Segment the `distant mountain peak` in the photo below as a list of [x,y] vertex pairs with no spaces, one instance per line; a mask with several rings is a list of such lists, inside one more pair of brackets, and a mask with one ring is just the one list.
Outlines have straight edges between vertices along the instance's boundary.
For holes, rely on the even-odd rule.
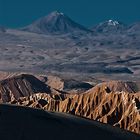
[[25,26],[22,30],[36,33],[47,34],[61,34],[65,33],[80,32],[78,33],[83,32],[91,32],[88,29],[81,25],[77,23],[71,19],[66,15],[64,13],[57,11],[55,11],[46,16],[41,18],[38,20],[34,22],[30,25],[26,27]]
[[117,32],[115,33],[120,32],[124,31],[125,27],[126,29],[126,25],[123,23],[115,20],[109,19],[111,20],[108,20],[104,22],[102,22],[97,25],[93,27],[93,31],[100,33],[112,33]]
[[99,25],[112,26],[121,26],[125,24],[121,22],[116,20],[115,20],[110,19],[106,21],[99,24]]
[[113,20],[109,19],[111,20],[108,20],[108,25],[113,26],[115,26],[121,24],[117,21]]
[[63,13],[59,11],[53,11],[55,12],[51,12],[56,15],[60,15],[64,16],[64,13]]
[[52,17],[62,17],[67,16],[65,14],[59,11],[54,11],[49,14],[50,15],[45,16],[46,18],[49,17],[47,18]]

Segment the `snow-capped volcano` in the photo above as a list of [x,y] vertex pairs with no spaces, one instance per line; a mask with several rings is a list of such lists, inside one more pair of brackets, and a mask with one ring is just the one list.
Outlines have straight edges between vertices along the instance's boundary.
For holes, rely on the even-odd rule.
[[118,21],[113,20],[110,20],[100,23],[92,28],[93,31],[100,33],[115,33],[113,32],[117,33],[115,32],[121,32],[125,30],[126,29],[126,25]]
[[90,31],[83,26],[77,23],[72,20],[67,16],[63,13],[56,11],[55,11],[51,13],[47,16],[41,18],[30,25],[26,27],[25,26],[22,30],[36,33],[49,34],[51,33],[52,34],[71,33],[69,32],[88,32]]
[[119,22],[118,21],[108,20],[108,25],[111,26],[115,26],[119,25]]

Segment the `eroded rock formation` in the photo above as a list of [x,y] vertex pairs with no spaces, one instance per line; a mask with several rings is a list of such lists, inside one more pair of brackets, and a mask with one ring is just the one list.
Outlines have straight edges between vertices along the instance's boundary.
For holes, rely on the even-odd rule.
[[[138,88],[137,84],[129,82],[114,81],[100,84],[83,93],[79,94],[66,94],[59,92],[55,92],[55,89],[51,90],[51,92],[46,92],[50,89],[44,83],[42,87],[42,82],[37,79],[33,76],[29,75],[24,75],[16,77],[8,79],[1,82],[1,93],[0,93],[2,101],[3,102],[36,108],[41,108],[45,110],[69,113],[75,115],[88,118],[94,120],[95,120],[125,129],[136,133],[140,134],[140,93],[138,92]],[[4,98],[4,95],[6,95],[10,98]]]
[[13,105],[13,103],[36,108],[42,108],[45,110],[61,112],[64,112],[79,116],[84,117],[113,125],[136,133],[140,133],[140,108],[139,106],[140,102],[140,98],[139,93],[132,94],[125,92],[113,92],[107,93],[105,89],[104,92],[101,88],[97,88],[95,91],[95,88],[94,88],[83,94],[77,95],[57,95],[41,94],[41,93],[33,95],[29,97],[20,98],[19,100],[11,102]]
[[24,74],[20,74],[22,75],[19,75],[5,79],[5,80],[0,81],[0,98],[2,102],[7,102],[12,100],[12,98],[18,99],[19,97],[23,97],[32,95],[32,94],[40,92],[40,93],[44,92],[49,93],[50,91],[50,87],[45,84],[32,75]]

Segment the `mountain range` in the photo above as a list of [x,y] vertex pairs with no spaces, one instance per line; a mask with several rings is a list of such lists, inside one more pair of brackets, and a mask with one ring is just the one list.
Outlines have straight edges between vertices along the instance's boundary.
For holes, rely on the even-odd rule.
[[77,23],[70,18],[66,15],[63,13],[56,11],[54,11],[47,16],[43,17],[38,20],[27,26],[22,28],[23,31],[27,31],[36,33],[47,34],[51,33],[52,34],[58,34],[71,33],[75,32],[88,33],[96,32],[97,33],[113,33],[118,32],[122,33],[124,31],[133,32],[138,31],[139,27],[140,29],[140,24],[138,23],[133,24],[131,25],[127,25],[121,22],[113,20],[110,20],[100,23],[92,28],[90,29],[89,27],[89,29]]
[[[111,20],[111,19],[104,22],[100,23],[96,25],[91,28],[84,27],[84,26],[74,21],[69,17],[63,13],[58,11],[54,11],[48,15],[43,17],[24,27],[20,28],[20,30],[36,33],[41,34],[60,34],[75,33],[79,32],[80,33],[112,33],[119,32],[121,33],[125,31],[130,33],[138,32],[140,28],[140,23],[138,22],[135,23],[130,25],[125,24],[119,21]],[[2,27],[0,27],[0,30],[3,31],[4,31],[4,28]]]
[[140,42],[140,26],[139,22],[135,23],[131,25],[127,25],[123,23],[118,21],[110,20],[100,23],[91,28],[87,28],[77,23],[71,19],[63,13],[56,11],[54,11],[47,16],[43,17],[24,27],[15,29],[6,28],[0,27],[0,70],[3,71],[17,72],[17,71],[49,73],[66,76],[69,72],[72,78],[74,78],[76,74],[79,80],[83,74],[83,78],[92,79],[97,79],[102,81],[105,78],[112,80],[124,80],[122,79],[130,80],[134,80],[138,81],[140,79],[138,75],[140,74],[140,62],[139,64],[140,56],[139,48]]
[[98,24],[90,28],[85,27],[74,21],[62,12],[54,11],[47,16],[43,17],[24,27],[14,29],[8,28],[0,27],[0,137],[2,140],[17,139],[32,139],[36,140],[43,139],[84,139],[108,139],[125,140],[139,139],[140,129],[140,43],[140,22],[129,25],[127,25],[119,21],[112,20],[108,20]]

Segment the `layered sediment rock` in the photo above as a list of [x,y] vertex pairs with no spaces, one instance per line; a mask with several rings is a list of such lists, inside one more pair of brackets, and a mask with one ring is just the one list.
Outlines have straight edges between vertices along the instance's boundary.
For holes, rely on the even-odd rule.
[[53,95],[38,93],[40,94],[35,94],[29,97],[20,98],[19,100],[14,100],[12,103],[35,108],[41,108],[45,110],[61,112],[64,112],[95,120],[115,126],[140,134],[140,104],[140,97],[139,93],[132,94],[125,92],[113,92],[107,93],[105,89],[104,91],[100,88],[94,88],[83,94],[77,95]]
[[5,80],[0,81],[0,98],[2,102],[7,102],[12,100],[12,98],[18,99],[20,97],[24,97],[32,95],[32,94],[40,92],[40,93],[44,92],[49,93],[50,91],[50,87],[45,84],[39,80],[35,77],[31,75],[26,74],[23,74],[19,75],[5,79]]
[[88,118],[94,120],[95,120],[125,129],[136,133],[140,134],[140,93],[136,91],[139,89],[136,83],[130,82],[113,81],[100,84],[83,93],[79,94],[64,94],[65,92],[58,91],[42,82],[32,75],[26,75],[24,74],[16,76],[0,81],[0,97],[2,103],[7,103],[14,104],[31,107],[36,108],[41,108],[45,110],[52,111],[69,113],[75,115]]

